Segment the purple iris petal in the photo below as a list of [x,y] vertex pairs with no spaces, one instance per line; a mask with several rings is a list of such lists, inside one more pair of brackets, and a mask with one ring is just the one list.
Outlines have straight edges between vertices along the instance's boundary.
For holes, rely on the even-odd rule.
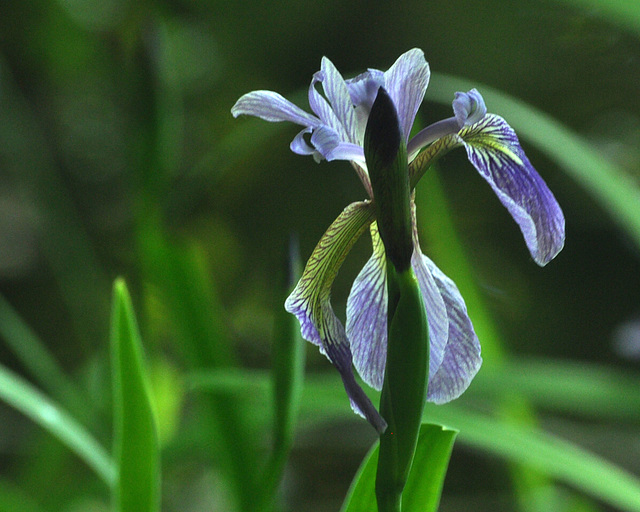
[[429,361],[429,376],[433,375],[440,366],[443,360],[446,347],[448,343],[449,331],[449,322],[446,305],[435,280],[432,275],[430,267],[425,263],[425,258],[420,251],[419,246],[416,244],[412,258],[412,267],[417,278],[425,306],[429,329],[430,346]]
[[287,100],[279,94],[271,91],[254,91],[241,96],[231,110],[232,114],[235,118],[242,114],[255,116],[270,122],[274,122],[287,121],[304,126],[314,127],[321,124],[320,120],[316,117],[304,111],[288,100]]
[[[374,253],[355,280],[347,302],[347,335],[354,355],[354,365],[362,378],[369,385],[378,390],[382,388],[386,359],[387,337],[387,307],[386,268],[384,248],[374,223],[371,228]],[[435,373],[442,363],[450,329],[448,323],[447,309],[439,288],[431,275],[430,268],[424,264],[418,251],[414,251],[412,265],[420,286],[429,325],[430,351],[430,373]]]
[[422,50],[415,48],[400,56],[392,66],[385,73],[385,88],[394,102],[406,142],[410,134],[416,114],[423,100],[430,76],[429,66],[425,59]]
[[439,404],[448,402],[460,396],[467,388],[477,373],[481,365],[480,344],[468,315],[465,303],[454,282],[445,275],[428,257],[421,255],[422,260],[432,276],[444,301],[448,318],[448,338],[441,363],[433,372],[433,366],[430,366],[430,373],[427,400]]
[[309,87],[308,96],[310,106],[313,111],[320,119],[322,123],[332,128],[338,133],[339,133],[343,140],[347,140],[347,134],[342,123],[338,118],[332,107],[325,97],[317,90],[316,85],[318,83],[322,83],[325,79],[325,73],[322,71],[317,71],[314,75],[311,83]]
[[357,143],[357,123],[351,98],[345,80],[331,61],[324,56],[321,63],[322,86],[326,96],[332,106],[336,116],[344,128],[347,138],[347,142]]
[[455,92],[455,98],[452,104],[455,116],[460,129],[478,122],[486,115],[487,111],[483,97],[475,88],[466,93],[460,92]]
[[542,266],[554,258],[564,245],[565,229],[564,216],[553,194],[531,164],[521,147],[514,131],[501,116],[488,114],[480,122],[459,132],[470,161],[492,188],[502,203],[508,210],[520,227],[529,250],[534,260]]
[[366,383],[377,390],[382,388],[386,361],[387,341],[387,321],[388,299],[386,285],[386,262],[383,244],[377,232],[377,228],[372,225],[371,230],[373,246],[373,254],[354,281],[347,303],[347,313],[346,330],[354,358],[354,364],[359,374]]
[[294,153],[305,156],[308,155],[314,155],[317,151],[306,143],[304,136],[312,132],[314,130],[310,127],[308,127],[298,133],[291,143],[290,148]]

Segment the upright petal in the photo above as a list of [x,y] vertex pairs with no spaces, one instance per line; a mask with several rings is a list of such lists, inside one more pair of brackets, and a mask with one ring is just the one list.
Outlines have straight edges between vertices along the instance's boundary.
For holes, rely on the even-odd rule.
[[324,56],[321,63],[321,72],[323,89],[331,105],[336,116],[343,125],[348,138],[347,142],[357,143],[357,122],[352,101],[345,80],[331,61]]
[[283,97],[279,94],[271,91],[253,91],[240,97],[231,110],[233,116],[237,117],[242,114],[255,116],[271,122],[289,121],[303,126],[314,127],[321,124],[320,120],[316,117],[304,111],[288,100]]
[[302,336],[319,347],[321,352],[327,356],[339,371],[354,410],[365,418],[379,431],[383,431],[386,424],[353,377],[351,361],[352,356],[343,326],[334,313],[330,302],[331,286],[345,258],[355,242],[373,219],[373,209],[369,202],[357,202],[348,206],[332,224],[322,237],[308,261],[302,276],[296,287],[285,303],[285,309],[296,316],[300,322]]
[[425,59],[422,50],[415,48],[400,56],[392,66],[385,73],[385,87],[396,105],[400,124],[403,130],[406,143],[415,119],[416,114],[423,100],[430,76],[429,66]]
[[565,223],[563,213],[554,196],[527,158],[514,131],[501,116],[488,114],[479,122],[471,126],[463,128],[459,133],[467,152],[469,160],[489,184],[520,227],[529,250],[534,260],[542,266],[554,258],[564,245],[565,231]]
[[430,367],[430,373],[427,400],[439,404],[448,402],[458,397],[465,391],[480,368],[482,361],[479,342],[467,313],[466,305],[454,282],[450,279],[428,258],[421,254],[421,259],[436,283],[444,302],[448,319],[448,335],[441,362],[437,368]]

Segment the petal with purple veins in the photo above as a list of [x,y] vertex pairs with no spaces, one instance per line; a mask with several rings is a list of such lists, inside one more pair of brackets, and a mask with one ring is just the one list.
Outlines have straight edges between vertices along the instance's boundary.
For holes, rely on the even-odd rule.
[[444,356],[441,363],[435,372],[430,371],[427,400],[439,404],[448,402],[460,396],[467,388],[479,370],[482,360],[480,353],[480,344],[474,330],[463,299],[454,282],[449,278],[426,256],[422,255],[423,262],[433,277],[439,289],[447,310],[449,330],[447,343],[444,352]]
[[232,115],[237,118],[240,115],[250,115],[255,116],[267,121],[274,122],[288,121],[304,126],[315,127],[321,124],[320,120],[316,117],[304,111],[288,100],[279,94],[272,91],[253,91],[242,96],[231,109]]
[[400,56],[392,66],[385,73],[385,88],[394,102],[406,142],[408,138],[415,119],[416,114],[423,100],[430,76],[429,66],[425,59],[422,50],[415,48]]
[[370,227],[373,249],[373,254],[354,281],[347,303],[346,333],[350,343],[354,359],[354,364],[359,374],[366,383],[379,391],[383,385],[387,346],[387,314],[388,308],[386,282],[386,263],[384,246],[378,232],[375,221]]
[[302,276],[297,285],[285,303],[285,309],[296,316],[300,322],[302,335],[305,339],[318,346],[323,354],[327,356],[339,371],[354,410],[365,417],[379,431],[384,430],[386,424],[354,379],[351,366],[351,353],[343,325],[335,315],[330,302],[331,286],[345,258],[354,244],[373,219],[374,211],[369,202],[357,202],[348,206],[330,226],[318,243],[307,263]]
[[347,142],[357,143],[357,122],[353,106],[346,82],[335,66],[327,57],[323,57],[321,64],[322,85],[326,96],[330,103],[336,116],[344,128],[347,138]]
[[527,158],[514,131],[501,116],[488,114],[478,123],[462,129],[459,133],[467,152],[470,161],[492,188],[500,200],[520,227],[527,246],[534,260],[542,266],[554,258],[564,245],[565,233],[565,223],[563,213],[554,196]]

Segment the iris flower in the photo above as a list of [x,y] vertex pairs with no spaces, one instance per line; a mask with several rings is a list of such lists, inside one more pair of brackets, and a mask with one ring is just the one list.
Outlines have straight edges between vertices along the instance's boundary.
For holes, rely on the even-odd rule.
[[[364,417],[381,433],[386,424],[353,376],[353,366],[364,382],[378,390],[382,388],[386,360],[387,328],[387,299],[385,250],[377,229],[373,194],[363,150],[363,140],[369,113],[380,87],[384,87],[394,103],[407,147],[410,181],[412,189],[433,162],[455,147],[463,147],[472,165],[488,183],[519,226],[534,261],[542,267],[556,256],[564,245],[564,216],[555,198],[526,156],[515,133],[502,117],[487,113],[483,98],[476,90],[454,94],[453,116],[430,125],[409,139],[409,135],[429,82],[430,70],[421,50],[413,49],[400,56],[387,72],[371,69],[346,81],[328,58],[322,58],[320,71],[314,73],[308,92],[309,105],[314,114],[309,114],[277,93],[270,91],[253,91],[241,97],[232,109],[233,116],[252,115],[271,122],[288,121],[303,126],[289,146],[294,153],[313,156],[316,161],[346,160],[351,163],[369,196],[366,200],[350,204],[325,232],[310,257],[299,282],[285,303],[286,310],[298,317],[303,338],[317,346],[339,371],[354,411]],[[480,345],[458,288],[420,249],[415,218],[415,205],[412,197],[413,246],[412,265],[423,297],[429,329],[430,356],[427,400],[440,405],[461,396],[481,366]],[[347,303],[345,328],[334,312],[330,301],[332,284],[350,249],[368,227],[372,238],[373,254],[354,281]]]

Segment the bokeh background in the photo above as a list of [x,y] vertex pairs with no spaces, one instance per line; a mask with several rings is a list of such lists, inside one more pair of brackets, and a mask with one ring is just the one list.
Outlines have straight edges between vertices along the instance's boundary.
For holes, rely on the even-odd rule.
[[[296,233],[304,260],[326,228],[348,203],[365,197],[363,188],[346,162],[317,164],[288,150],[297,128],[230,116],[230,108],[239,96],[253,89],[276,90],[306,108],[305,89],[326,54],[348,78],[370,67],[386,70],[401,53],[415,46],[423,49],[434,73],[445,73],[502,91],[555,118],[622,170],[631,187],[640,187],[640,31],[631,14],[620,16],[595,2],[476,0],[377,2],[327,0],[322,2],[91,0],[4,0],[0,10],[0,362],[58,399],[109,449],[112,440],[108,349],[111,282],[122,275],[132,289],[160,413],[163,450],[163,511],[233,510],[231,492],[213,454],[200,449],[212,434],[199,423],[197,401],[186,379],[191,372],[233,361],[235,366],[256,371],[269,370],[274,316],[281,307],[281,279],[291,233]],[[637,242],[598,199],[555,161],[523,138],[523,147],[564,208],[567,225],[566,248],[543,270],[533,264],[515,224],[460,151],[447,156],[436,170],[484,308],[500,335],[500,350],[516,361],[555,361],[577,370],[595,365],[617,375],[638,376],[640,355],[640,254]],[[59,441],[5,403],[0,405],[0,510],[107,511],[109,490]],[[351,415],[345,398],[343,414],[317,415],[298,429],[281,497],[281,510],[337,510],[361,458],[375,439],[367,424]],[[514,489],[513,466],[499,457],[463,443],[455,445],[441,510],[525,510]],[[528,411],[543,430],[572,441],[636,474],[640,471],[638,423],[542,406]],[[39,379],[41,358],[19,336],[37,338],[83,398],[66,400]],[[365,236],[345,263],[334,289],[334,304],[342,317],[350,284],[370,253]],[[615,510],[611,506],[561,485],[563,510]],[[308,346],[307,373],[339,379],[325,358]],[[254,410],[239,403],[257,445],[268,436],[259,417],[267,406]],[[418,115],[424,125],[450,115],[450,107],[426,100]],[[472,410],[495,410],[495,403],[472,388],[463,403]],[[436,252],[431,256],[454,278],[456,267]],[[488,353],[485,370],[500,372]],[[417,195],[428,198],[428,184],[420,184]]]

